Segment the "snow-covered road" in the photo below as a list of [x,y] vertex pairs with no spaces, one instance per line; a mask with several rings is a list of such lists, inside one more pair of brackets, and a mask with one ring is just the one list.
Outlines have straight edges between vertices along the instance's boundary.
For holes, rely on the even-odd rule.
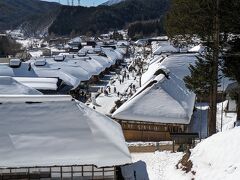
[[146,163],[147,167],[148,176],[150,180],[169,180],[168,178],[170,177],[171,173],[175,167],[175,166],[181,158],[183,154],[184,153],[177,152],[179,153],[172,153],[168,151],[165,151],[161,152],[157,151],[153,153],[131,153],[133,162],[142,161],[143,161]]

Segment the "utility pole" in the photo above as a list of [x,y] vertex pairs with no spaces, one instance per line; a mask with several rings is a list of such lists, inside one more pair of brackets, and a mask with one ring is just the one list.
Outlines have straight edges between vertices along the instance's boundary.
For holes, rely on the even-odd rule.
[[72,6],[74,6],[74,0],[72,0]]
[[67,4],[69,7],[70,3],[69,5],[69,0],[67,0]]
[[80,0],[78,0],[78,6],[80,6]]

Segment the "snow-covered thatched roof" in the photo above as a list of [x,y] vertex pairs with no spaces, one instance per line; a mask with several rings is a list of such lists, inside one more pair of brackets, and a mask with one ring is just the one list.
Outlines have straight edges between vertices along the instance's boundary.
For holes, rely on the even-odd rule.
[[177,76],[181,79],[183,79],[187,74],[188,76],[190,72],[189,70],[189,66],[190,64],[194,65],[197,59],[196,56],[196,54],[178,54],[180,55],[176,55],[170,56],[164,59],[161,63],[161,65],[165,67],[170,70],[170,72],[174,73]]
[[115,64],[118,58],[118,56],[116,52],[117,51],[115,51],[111,48],[107,48],[103,47],[102,50],[110,60],[111,62],[112,60],[113,64]]
[[184,77],[190,74],[189,67],[190,64],[194,65],[196,60],[197,60],[196,55],[197,54],[179,54],[177,55],[172,55],[165,58],[161,57],[162,56],[156,57],[151,61],[147,71],[142,75],[142,84],[146,83],[147,82],[153,77],[154,77],[154,73],[160,68],[169,69],[167,70],[173,73],[179,78],[180,78],[182,81]]
[[109,118],[94,111],[78,101],[72,100],[70,96],[12,96],[4,97],[0,96],[0,113],[1,117],[0,126],[0,167],[24,167],[43,166],[66,165],[95,165],[99,167],[108,166],[121,165],[131,163],[131,157],[127,148],[120,125]]
[[153,52],[154,55],[159,55],[163,53],[175,53],[180,51],[177,49],[172,45],[171,45],[169,41],[161,41],[159,45]]
[[11,77],[7,76],[0,76],[0,94],[9,94],[7,95],[14,94],[25,94],[38,95],[42,94],[41,92],[37,91],[37,90],[30,87],[26,86],[23,84],[17,81]]
[[57,90],[58,87],[57,86],[58,79],[56,78],[46,78],[30,77],[15,77],[14,79],[26,86],[39,90]]
[[193,47],[188,50],[188,52],[192,52],[195,53],[193,52],[197,53],[201,53],[205,50],[204,45],[203,47],[200,43],[199,45]]
[[72,63],[62,62],[55,62],[52,58],[48,58],[44,59],[40,58],[42,59],[32,60],[31,60],[27,62],[22,62],[20,66],[13,68],[8,66],[10,65],[6,64],[0,64],[0,76],[22,77],[35,78],[58,78],[62,80],[66,84],[70,86],[77,87],[80,83],[81,81],[85,81],[90,79],[91,78],[91,74],[90,74],[81,67],[77,65]]
[[185,86],[183,81],[177,78],[174,74],[170,73],[169,79],[162,74],[160,74],[150,80],[146,83],[126,102],[118,109],[113,113],[112,117],[117,119],[142,121],[164,123],[170,123],[189,124],[192,116],[195,99],[195,95],[187,90]]

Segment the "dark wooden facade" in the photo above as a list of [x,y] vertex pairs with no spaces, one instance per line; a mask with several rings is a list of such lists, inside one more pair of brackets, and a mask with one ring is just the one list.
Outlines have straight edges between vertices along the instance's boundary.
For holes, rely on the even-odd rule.
[[14,168],[10,168],[0,169],[0,180],[33,180],[31,179],[38,180],[42,179],[55,180],[78,180],[85,179],[83,180],[104,179],[108,180],[113,179],[118,179],[119,174],[118,170],[120,169],[117,167],[109,167],[97,168],[96,166],[92,165],[76,165],[72,166],[53,166],[49,167],[45,166],[41,167],[30,167]]
[[170,141],[172,140],[170,134],[171,133],[180,133],[187,132],[187,125],[181,124],[173,124],[159,123],[143,122],[116,120],[122,127],[123,131],[126,141],[141,141],[145,142],[150,141],[157,141],[155,142],[162,141]]

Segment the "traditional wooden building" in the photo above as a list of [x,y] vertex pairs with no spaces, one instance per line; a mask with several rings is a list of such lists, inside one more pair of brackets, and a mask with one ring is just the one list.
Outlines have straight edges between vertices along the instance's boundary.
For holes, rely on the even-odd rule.
[[195,100],[195,94],[187,90],[183,81],[171,73],[168,74],[158,70],[150,80],[146,83],[126,102],[118,109],[113,113],[112,117],[118,121],[121,125],[123,129],[125,137],[127,141],[167,141],[171,140],[170,133],[188,132],[188,125],[190,122],[192,117]]
[[131,163],[131,157],[125,142],[120,125],[109,118],[94,111],[83,104],[71,98],[71,96],[45,95],[0,95],[0,117],[1,115],[0,125],[1,138],[0,145],[0,180],[11,179],[41,179],[45,178],[50,179],[117,179],[120,165]]

